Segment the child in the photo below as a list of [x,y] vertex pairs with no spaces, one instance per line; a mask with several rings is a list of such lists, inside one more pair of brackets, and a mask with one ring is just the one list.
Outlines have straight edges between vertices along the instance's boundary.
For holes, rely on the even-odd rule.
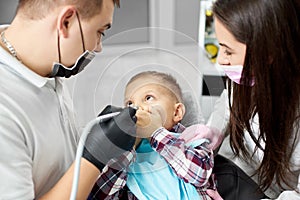
[[[185,107],[182,101],[182,95],[180,87],[176,81],[172,76],[166,74],[153,71],[143,72],[135,76],[128,82],[125,92],[125,105],[139,107],[136,113],[137,121],[137,131],[138,137],[136,141],[135,150],[128,152],[117,159],[112,159],[103,170],[103,172],[88,199],[180,199],[211,199],[206,193],[206,188],[216,188],[211,178],[213,163],[213,157],[212,150],[206,149],[207,140],[197,137],[196,133],[191,133],[191,131],[185,131],[185,127],[179,123],[182,119],[185,113]],[[198,125],[198,129],[206,131],[206,127],[202,125]]]

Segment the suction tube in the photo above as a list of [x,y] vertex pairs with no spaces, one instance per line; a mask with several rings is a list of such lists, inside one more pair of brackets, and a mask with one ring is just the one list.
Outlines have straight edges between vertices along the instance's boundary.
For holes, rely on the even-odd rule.
[[76,198],[78,187],[79,178],[80,170],[81,159],[85,143],[86,140],[88,135],[90,132],[91,128],[97,124],[98,124],[104,120],[109,119],[119,114],[121,112],[114,112],[112,113],[111,113],[99,116],[93,120],[89,122],[85,128],[84,129],[79,142],[76,153],[75,164],[73,180],[72,188],[71,193],[70,200],[76,200]]

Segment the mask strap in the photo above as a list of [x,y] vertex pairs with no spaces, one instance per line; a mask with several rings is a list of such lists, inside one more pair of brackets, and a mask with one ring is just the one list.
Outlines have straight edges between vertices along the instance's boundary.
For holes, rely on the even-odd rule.
[[[78,21],[80,31],[82,43],[83,48],[83,52],[85,52],[85,46],[83,34],[81,23],[79,17],[78,12],[76,12],[76,16]],[[58,51],[59,63],[61,63],[61,58],[60,43],[60,39],[59,30],[57,30],[57,41]]]
[[78,12],[76,12],[76,14],[78,21],[80,31],[81,35],[83,50],[84,53],[85,51],[85,46],[83,34],[81,23],[80,21]]
[[61,58],[60,45],[60,39],[59,30],[57,30],[57,36],[58,34],[57,39],[58,51],[59,63],[61,63]]

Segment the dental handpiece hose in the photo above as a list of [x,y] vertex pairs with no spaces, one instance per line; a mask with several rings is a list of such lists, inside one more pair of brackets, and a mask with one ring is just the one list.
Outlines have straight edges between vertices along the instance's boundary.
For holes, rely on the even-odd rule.
[[98,168],[101,173],[103,168],[110,159],[120,155],[124,152],[131,150],[134,144],[135,140],[135,132],[136,128],[135,125],[136,120],[135,115],[136,109],[129,107],[123,109],[111,106],[107,106],[99,115],[97,118],[89,122],[84,129],[79,141],[77,149],[75,161],[73,181],[71,193],[70,200],[75,200],[77,194],[80,170],[81,158],[83,157],[89,161]]
[[115,112],[113,113],[107,114],[103,116],[100,116],[93,120],[88,123],[86,127],[85,127],[81,136],[79,142],[76,153],[75,164],[74,175],[72,187],[70,200],[76,200],[76,194],[77,194],[79,178],[80,170],[81,159],[84,147],[85,142],[88,135],[89,134],[92,127],[96,125],[94,124],[99,124],[102,120],[113,117],[114,116],[120,113],[121,112]]

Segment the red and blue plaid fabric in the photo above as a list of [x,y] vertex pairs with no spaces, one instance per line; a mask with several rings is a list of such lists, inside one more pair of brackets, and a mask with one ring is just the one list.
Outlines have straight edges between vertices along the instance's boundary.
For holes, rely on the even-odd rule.
[[[194,147],[185,146],[184,133],[185,127],[179,123],[175,126],[174,126],[172,131],[176,133],[182,133],[180,139],[171,132],[163,128],[158,129],[152,136],[150,142],[152,148],[160,154],[172,168],[178,177],[194,185],[199,193],[200,199],[209,200],[210,198],[205,192],[207,188],[215,189],[215,185],[214,176],[212,175],[213,159],[213,155],[211,150],[209,150],[202,146]],[[89,196],[88,200],[118,200],[123,199],[134,200],[138,199],[126,188],[126,169],[129,164],[135,160],[135,150],[123,154],[119,158],[113,159],[107,164],[97,182],[94,186]]]

